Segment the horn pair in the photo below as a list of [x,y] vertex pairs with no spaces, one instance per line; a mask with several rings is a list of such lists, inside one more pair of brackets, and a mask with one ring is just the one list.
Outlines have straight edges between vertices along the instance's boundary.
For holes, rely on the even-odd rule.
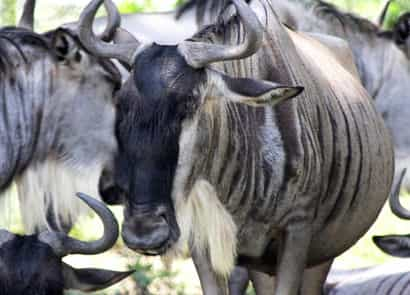
[[[39,234],[37,239],[49,245],[57,256],[62,257],[71,254],[87,254],[89,255],[101,253],[111,248],[115,243],[119,235],[118,224],[116,219],[111,211],[102,203],[93,198],[82,193],[78,193],[77,196],[87,204],[101,218],[104,229],[104,234],[99,240],[90,242],[84,242],[70,237],[66,234],[61,232],[46,231]],[[14,234],[6,230],[0,230],[0,246],[13,238]]]
[[[257,17],[250,7],[242,0],[232,0],[242,21],[247,34],[245,40],[242,44],[232,46],[212,44],[200,42],[185,41],[178,45],[179,50],[185,58],[188,64],[195,68],[202,68],[211,63],[215,62],[245,58],[255,53],[262,45],[263,34],[264,30]],[[80,16],[79,27],[79,36],[82,43],[88,50],[96,55],[107,58],[114,58],[130,66],[143,46],[137,39],[123,29],[117,29],[116,35],[114,39],[115,44],[110,44],[102,41],[93,34],[92,25],[97,11],[103,1],[108,9],[116,9],[111,0],[93,0],[84,10]]]

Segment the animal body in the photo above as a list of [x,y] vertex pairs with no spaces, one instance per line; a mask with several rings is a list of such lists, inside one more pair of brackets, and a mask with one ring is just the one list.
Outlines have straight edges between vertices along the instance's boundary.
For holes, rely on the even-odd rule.
[[303,272],[308,267],[326,263],[352,245],[372,224],[389,193],[393,174],[393,151],[390,139],[381,117],[375,110],[371,100],[355,76],[339,62],[338,55],[313,38],[286,28],[280,22],[269,1],[254,9],[262,20],[262,26],[252,10],[241,0],[233,0],[239,16],[204,29],[188,40],[172,46],[131,42],[122,43],[119,37],[116,45],[100,42],[92,33],[92,21],[101,0],[94,0],[84,11],[80,20],[80,40],[89,51],[102,57],[118,59],[132,68],[132,74],[118,94],[118,113],[116,128],[119,150],[115,168],[115,190],[124,197],[125,209],[122,235],[127,246],[140,253],[154,255],[169,253],[186,243],[190,244],[191,253],[198,270],[205,294],[226,294],[225,279],[235,263],[257,270],[277,275],[276,294],[296,294],[300,291]]
[[[282,22],[300,31],[317,33],[340,37],[347,41],[352,50],[355,64],[362,82],[371,97],[375,100],[376,108],[382,115],[391,134],[395,145],[395,154],[396,180],[399,176],[401,170],[410,165],[410,133],[401,128],[410,124],[410,105],[409,101],[410,81],[410,59],[405,55],[406,50],[403,46],[405,37],[401,39],[403,44],[399,47],[392,35],[408,35],[406,23],[408,19],[404,14],[392,32],[385,32],[380,27],[365,19],[352,14],[343,12],[332,5],[320,0],[309,0],[301,2],[291,0],[287,1],[272,0],[274,8]],[[404,179],[403,188],[410,189],[410,177],[408,176]]]

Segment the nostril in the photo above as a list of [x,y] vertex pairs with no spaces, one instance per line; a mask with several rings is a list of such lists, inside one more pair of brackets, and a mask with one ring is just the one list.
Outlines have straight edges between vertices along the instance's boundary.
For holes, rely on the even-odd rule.
[[108,204],[113,205],[121,204],[125,195],[124,196],[124,191],[118,184],[115,180],[114,177],[113,172],[109,169],[104,169],[101,174],[100,177],[98,185],[98,189],[103,201]]
[[117,186],[110,186],[112,187],[108,187],[103,190],[100,190],[100,194],[104,202],[110,205],[118,205],[123,203],[124,197],[124,191],[120,188]]
[[171,229],[164,215],[158,216],[152,214],[149,216],[145,215],[136,217],[135,215],[130,219],[124,221],[122,232],[122,236],[126,245],[130,248],[136,251],[140,251],[144,252],[149,251],[153,252],[157,251],[162,252],[166,249],[171,236]]

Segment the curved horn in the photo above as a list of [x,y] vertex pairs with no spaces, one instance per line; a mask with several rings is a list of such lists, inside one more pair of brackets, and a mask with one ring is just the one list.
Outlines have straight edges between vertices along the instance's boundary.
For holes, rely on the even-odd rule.
[[101,202],[91,197],[81,193],[77,193],[77,196],[86,203],[89,207],[93,209],[101,219],[103,223],[104,229],[103,237],[96,241],[90,242],[85,242],[72,238],[61,232],[44,232],[39,235],[39,239],[51,246],[56,254],[61,257],[71,254],[97,254],[105,251],[111,248],[115,243],[118,237],[119,232],[118,228],[118,224],[112,212]]
[[410,219],[410,211],[402,206],[399,199],[400,197],[400,189],[407,169],[403,169],[400,175],[399,179],[397,183],[394,187],[394,192],[393,190],[392,194],[389,199],[390,208],[395,215],[403,219]]
[[382,10],[377,20],[378,25],[381,27],[383,26],[388,10],[390,5],[392,1],[393,0],[386,0]]
[[110,0],[105,0],[104,3],[105,8],[107,11],[107,25],[104,31],[100,36],[100,39],[104,41],[108,42],[112,40],[115,34],[117,27],[118,29],[121,25],[121,16],[115,4]]
[[25,29],[33,30],[34,26],[34,15],[36,0],[26,0],[24,6],[22,15],[18,24],[18,27],[27,28]]
[[[131,65],[134,59],[134,57],[140,45],[140,43],[134,38],[135,42],[131,42],[123,44],[109,44],[100,40],[93,32],[92,27],[96,12],[104,0],[93,0],[83,11],[81,14],[79,22],[79,37],[84,46],[92,53],[99,56],[109,58],[114,58],[119,60],[129,65]],[[106,0],[104,1],[111,2],[111,0]]]
[[243,43],[235,46],[229,46],[199,42],[185,41],[178,46],[179,51],[185,58],[188,64],[195,68],[201,68],[211,63],[220,61],[240,59],[248,57],[258,51],[262,44],[264,29],[255,13],[253,11],[243,0],[232,0],[242,21],[247,34]]

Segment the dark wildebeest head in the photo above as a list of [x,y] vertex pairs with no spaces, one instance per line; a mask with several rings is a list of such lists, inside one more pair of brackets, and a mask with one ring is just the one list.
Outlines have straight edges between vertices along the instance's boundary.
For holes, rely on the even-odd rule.
[[[384,32],[382,35],[386,36],[394,40],[397,45],[401,48],[408,58],[410,58],[410,12],[406,12],[399,17],[394,25],[392,30]],[[386,2],[378,19],[378,23],[380,27],[383,27],[390,6],[393,1],[391,0],[386,1]]]
[[[77,190],[98,195],[98,180],[104,167],[111,164],[117,145],[114,133],[115,113],[113,97],[115,91],[119,88],[121,80],[118,71],[110,61],[93,56],[79,42],[76,31],[65,29],[58,29],[42,34],[35,33],[29,29],[14,27],[0,28],[0,97],[3,107],[0,113],[0,130],[3,137],[0,143],[0,190],[4,190],[12,181],[16,179],[21,202],[24,222],[29,232],[33,232],[37,225],[44,229],[46,212],[54,215],[62,223],[71,223],[84,206],[72,197]],[[114,18],[106,30],[113,27]]]
[[399,18],[394,26],[392,30],[392,36],[397,45],[404,51],[408,58],[410,58],[410,12],[408,12],[399,17]]
[[262,43],[263,29],[253,11],[241,0],[233,0],[247,33],[246,41],[236,46],[218,45],[189,40],[183,42],[176,46],[163,46],[156,44],[143,45],[120,30],[116,37],[119,44],[113,45],[99,41],[90,30],[96,11],[103,0],[95,0],[85,9],[80,19],[80,39],[87,48],[96,55],[118,59],[132,68],[132,75],[123,86],[118,95],[118,112],[116,126],[116,133],[119,145],[119,152],[115,169],[115,185],[101,193],[122,194],[125,200],[125,212],[122,236],[126,244],[131,248],[145,254],[162,254],[179,238],[180,232],[175,216],[172,195],[179,186],[177,175],[185,173],[184,167],[190,160],[191,151],[187,147],[195,135],[192,130],[199,119],[199,113],[208,111],[215,101],[223,99],[255,106],[272,105],[301,93],[301,87],[289,87],[265,81],[231,77],[211,69],[208,65],[215,62],[245,58],[255,53]]
[[100,216],[104,226],[104,234],[102,238],[92,242],[83,242],[72,238],[63,233],[57,232],[43,232],[37,235],[25,236],[16,235],[4,230],[0,230],[0,294],[27,295],[62,295],[64,289],[73,289],[85,291],[93,291],[105,288],[127,277],[132,272],[121,272],[99,269],[76,269],[63,262],[62,258],[69,254],[85,254],[89,255],[101,253],[112,247],[118,238],[118,224],[111,211],[100,202],[86,195],[78,193],[78,196]]

